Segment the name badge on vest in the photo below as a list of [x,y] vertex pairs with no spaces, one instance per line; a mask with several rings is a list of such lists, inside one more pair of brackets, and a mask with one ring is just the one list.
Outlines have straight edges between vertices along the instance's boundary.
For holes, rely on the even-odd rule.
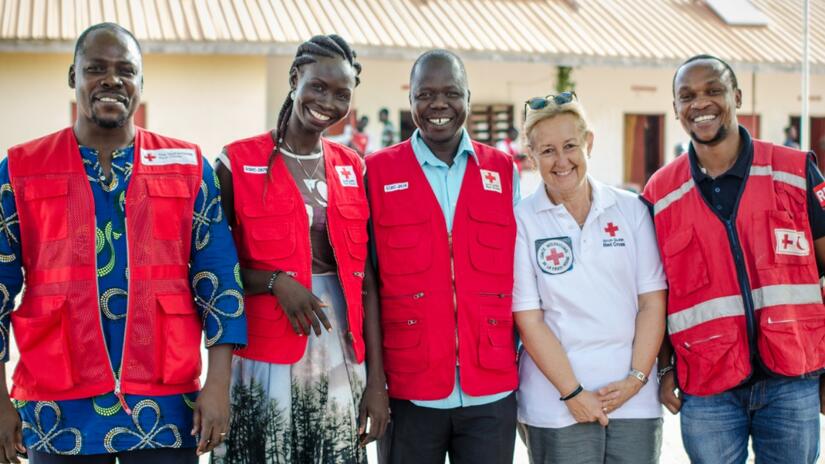
[[493,191],[500,193],[502,193],[502,190],[499,172],[481,169],[480,171],[484,190]]
[[774,229],[776,247],[775,254],[782,255],[807,256],[811,253],[809,243],[805,236],[804,232],[787,229]]
[[561,274],[569,271],[573,268],[574,258],[571,238],[566,236],[553,238],[541,239],[535,241],[536,255],[538,265],[543,273],[553,275]]
[[267,172],[267,166],[256,166],[244,165],[243,167],[244,173],[253,174],[266,174]]
[[344,187],[358,187],[357,179],[353,167],[348,165],[347,165],[343,166],[335,166],[335,169],[338,175],[340,183]]
[[391,192],[409,189],[409,185],[408,182],[402,182],[398,183],[388,184],[384,185],[384,193]]
[[154,165],[156,166],[174,164],[197,165],[197,155],[194,149],[176,148],[170,148],[166,149],[156,149],[152,150],[146,149],[141,149],[141,163],[145,165]]

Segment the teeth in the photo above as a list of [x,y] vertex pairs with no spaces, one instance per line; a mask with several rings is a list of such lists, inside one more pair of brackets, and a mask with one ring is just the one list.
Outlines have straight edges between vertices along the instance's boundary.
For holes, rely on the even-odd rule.
[[330,119],[330,116],[325,115],[311,109],[309,110],[310,114],[314,117],[322,121],[326,121]]
[[699,123],[715,119],[717,117],[714,115],[705,115],[694,118],[694,122]]
[[99,100],[103,102],[112,103],[118,103],[119,101],[118,99],[110,97],[100,97]]
[[572,173],[573,171],[573,169],[569,169],[565,171],[553,171],[553,174],[557,176],[563,177],[568,175]]
[[431,124],[439,126],[441,126],[445,125],[451,121],[451,118],[434,118],[428,120]]

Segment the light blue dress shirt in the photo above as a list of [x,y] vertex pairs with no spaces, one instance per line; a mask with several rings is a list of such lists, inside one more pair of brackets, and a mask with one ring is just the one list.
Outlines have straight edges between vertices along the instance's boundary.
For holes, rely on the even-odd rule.
[[[448,232],[451,234],[455,210],[468,160],[472,158],[474,162],[479,163],[470,139],[466,130],[462,129],[462,137],[453,164],[449,166],[435,155],[425,143],[417,129],[411,137],[412,148],[421,167],[443,212]],[[429,408],[444,409],[481,405],[497,401],[509,395],[509,391],[491,395],[481,396],[472,396],[466,393],[461,389],[459,381],[459,366],[456,366],[456,379],[453,390],[449,396],[441,400],[425,401],[411,401],[416,405]],[[513,204],[519,203],[520,195],[518,171],[514,166],[513,175]]]

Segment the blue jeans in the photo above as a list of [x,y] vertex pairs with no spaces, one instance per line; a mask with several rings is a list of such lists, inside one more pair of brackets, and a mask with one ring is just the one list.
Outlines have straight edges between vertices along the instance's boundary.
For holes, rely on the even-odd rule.
[[752,437],[756,461],[761,464],[815,464],[819,451],[819,379],[778,379],[772,378],[759,381],[751,385],[708,397],[702,397],[683,394],[683,402],[680,414],[683,443],[692,463],[699,464],[734,464],[745,463],[748,453],[748,437]]

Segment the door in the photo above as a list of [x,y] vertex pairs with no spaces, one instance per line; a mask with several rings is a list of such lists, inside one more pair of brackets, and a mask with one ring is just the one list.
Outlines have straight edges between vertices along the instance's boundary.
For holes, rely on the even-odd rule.
[[661,167],[664,161],[664,114],[651,115],[635,114],[626,114],[624,118],[624,182],[630,187],[640,190],[655,171]]

